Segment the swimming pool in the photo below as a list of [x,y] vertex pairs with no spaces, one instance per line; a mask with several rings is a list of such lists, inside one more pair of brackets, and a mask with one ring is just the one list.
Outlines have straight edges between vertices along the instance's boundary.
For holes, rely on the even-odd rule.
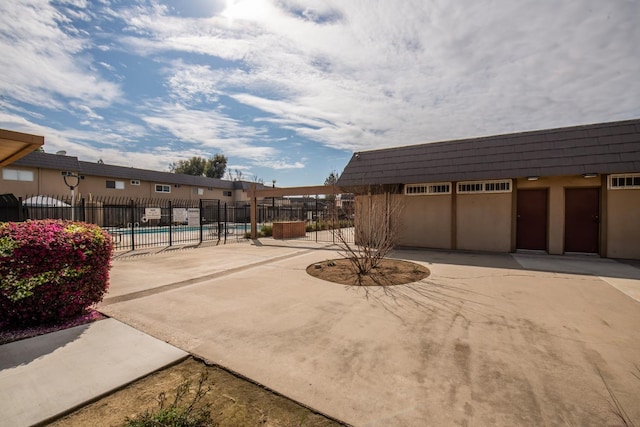
[[[199,233],[201,227],[197,226],[176,225],[171,227],[167,226],[134,226],[133,231],[134,235],[158,234],[179,233]],[[222,223],[218,224],[207,224],[202,226],[203,232],[217,232],[220,226],[221,231],[226,229],[228,233],[250,231],[250,224],[226,223],[228,224]],[[130,227],[119,227],[115,228],[111,227],[102,227],[112,234],[117,235],[132,234],[132,228]]]

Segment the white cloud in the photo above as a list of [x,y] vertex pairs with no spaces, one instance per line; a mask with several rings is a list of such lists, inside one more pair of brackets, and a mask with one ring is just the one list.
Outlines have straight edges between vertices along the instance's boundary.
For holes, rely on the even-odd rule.
[[76,108],[83,112],[86,117],[91,119],[98,120],[103,120],[104,118],[91,109],[89,106],[83,105],[77,105]]
[[226,155],[261,161],[275,155],[277,151],[273,147],[255,145],[254,141],[262,139],[263,130],[247,126],[242,126],[239,122],[224,115],[214,110],[206,110],[189,109],[179,104],[160,104],[156,107],[148,106],[142,119],[151,126],[165,130],[181,141],[224,153]]
[[[104,130],[94,131],[95,130],[61,129],[40,125],[17,115],[6,113],[0,111],[0,127],[16,131],[45,136],[45,143],[44,148],[47,153],[53,153],[63,150],[70,156],[75,156],[84,161],[96,161],[100,159],[109,164],[142,168],[156,170],[167,170],[170,163],[175,160],[176,155],[173,149],[167,146],[157,145],[151,149],[144,151],[127,150],[126,145],[133,143],[124,136]],[[134,125],[123,124],[129,132],[136,130]]]
[[593,0],[559,5],[549,1],[510,2],[505,0],[491,3],[423,1],[392,2],[384,1],[315,2],[287,1],[273,2],[245,0],[231,3],[219,16],[206,19],[177,19],[159,8],[131,19],[133,29],[152,37],[126,39],[139,49],[192,52],[238,62],[238,66],[216,69],[199,65],[201,74],[173,75],[172,89],[186,97],[224,93],[265,113],[264,120],[291,129],[303,136],[335,148],[358,149],[609,120],[639,116],[640,80],[635,77],[640,71],[638,5],[630,1],[604,2]]
[[557,3],[550,0],[495,1],[491,2],[428,0],[393,2],[386,0],[197,0],[188,4],[179,0],[141,0],[136,2],[19,0],[0,2],[0,97],[0,118],[18,130],[46,132],[47,144],[90,159],[97,156],[117,164],[128,161],[145,168],[163,167],[181,157],[222,152],[238,163],[266,174],[278,170],[294,173],[310,163],[308,151],[318,145],[343,150],[359,150],[440,140],[640,117],[640,34],[638,2],[628,0]]
[[297,161],[292,163],[288,163],[285,161],[279,160],[277,160],[272,163],[269,166],[274,169],[301,169],[305,167],[305,165],[301,162]]
[[[0,37],[4,42],[0,44],[0,67],[3,71],[3,77],[0,81],[0,93],[26,103],[58,109],[65,108],[66,99],[81,100],[92,107],[107,106],[121,95],[119,87],[91,72],[91,59],[85,52],[91,42],[84,36],[79,36],[70,23],[70,19],[44,0],[0,1]],[[85,7],[85,1],[67,2],[74,3],[74,7]]]

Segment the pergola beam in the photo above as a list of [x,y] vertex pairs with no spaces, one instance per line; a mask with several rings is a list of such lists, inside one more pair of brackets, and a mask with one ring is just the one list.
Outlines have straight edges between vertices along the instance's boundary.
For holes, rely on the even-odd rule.
[[341,188],[334,185],[328,185],[281,188],[271,188],[257,189],[257,184],[252,184],[248,192],[251,203],[250,213],[251,227],[251,238],[256,239],[258,234],[257,231],[257,199],[260,197],[277,197],[303,195],[317,195],[338,194],[343,192]]
[[8,165],[35,150],[44,144],[44,137],[35,135],[28,134],[2,129],[0,129],[0,167]]

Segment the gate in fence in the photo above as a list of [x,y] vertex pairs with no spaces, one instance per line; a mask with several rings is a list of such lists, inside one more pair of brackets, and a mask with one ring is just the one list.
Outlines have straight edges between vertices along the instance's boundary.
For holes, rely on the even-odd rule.
[[198,244],[211,241],[226,243],[230,240],[241,240],[244,236],[244,231],[247,227],[242,224],[245,208],[226,204],[218,200],[139,200],[121,204],[111,203],[100,206],[94,203],[86,209],[94,223],[98,224],[112,235],[117,250],[133,250],[154,246],[169,246],[187,244]]
[[[0,195],[0,221],[23,221],[31,219],[73,219],[99,225],[113,237],[115,251],[135,250],[149,247],[168,246],[214,242],[218,244],[237,242],[250,236],[251,205],[231,205],[215,199],[185,200],[151,199],[131,199],[124,197],[94,197],[71,200],[69,196],[38,196],[17,198],[12,195]],[[335,206],[335,202],[321,199],[316,196],[301,201],[279,198],[266,200],[257,209],[258,230],[266,230],[262,235],[270,236],[271,224],[280,221],[299,221],[305,224],[306,234],[302,239],[320,242],[338,242],[340,236],[353,240],[353,212]]]
[[36,196],[16,199],[13,195],[1,195],[0,200],[0,221],[23,221],[31,219],[72,219],[92,223],[100,226],[112,236],[115,250],[120,251],[156,246],[171,246],[181,244],[195,244],[211,241],[225,243],[242,239],[248,227],[244,222],[248,222],[249,212],[248,207],[229,205],[219,200],[185,200],[106,198],[97,198],[72,200],[67,196]]

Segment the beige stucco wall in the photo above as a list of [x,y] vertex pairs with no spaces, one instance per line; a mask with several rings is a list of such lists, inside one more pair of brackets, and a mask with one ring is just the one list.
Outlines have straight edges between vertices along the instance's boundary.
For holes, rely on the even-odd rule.
[[451,217],[452,195],[417,195],[415,196],[404,196],[403,200],[404,205],[402,217],[402,222],[398,244],[402,246],[406,246],[432,248],[442,248],[447,249],[451,248]]
[[565,210],[565,188],[595,187],[601,187],[601,181],[599,177],[593,178],[584,178],[580,176],[560,176],[558,177],[542,177],[535,181],[529,181],[525,179],[518,179],[516,184],[517,188],[544,188],[548,189],[549,198],[548,201],[548,249],[550,254],[564,254],[564,232]]
[[[609,190],[606,185],[607,177],[585,178],[578,176],[562,176],[558,177],[542,177],[535,181],[520,179],[514,181],[513,193],[412,196],[404,196],[404,207],[399,244],[405,246],[449,248],[452,232],[452,201],[455,196],[456,249],[508,252],[515,249],[515,205],[518,189],[545,188],[548,192],[548,244],[550,254],[564,254],[565,193],[568,188],[599,188],[601,196],[600,252],[602,256],[617,258],[640,259],[640,189],[627,189]],[[356,197],[356,220],[366,211],[360,197]]]
[[608,199],[607,203],[608,207],[606,220],[607,228],[607,257],[614,258],[640,259],[640,189],[617,189],[613,190],[608,190],[607,195]]
[[[38,190],[38,170],[34,168],[18,167],[8,166],[0,169],[0,194],[13,194],[17,197],[24,197],[24,195],[36,195]],[[24,181],[4,180],[3,178],[2,169],[6,169],[26,171],[32,171],[34,176],[34,181]]]
[[512,193],[500,193],[496,194],[457,194],[456,222],[457,236],[456,235],[457,249],[502,252],[511,252],[512,206]]
[[[239,195],[243,192],[210,187],[194,187],[186,185],[177,186],[161,182],[140,181],[140,185],[132,185],[130,179],[89,176],[85,175],[85,179],[81,180],[75,190],[76,196],[85,198],[87,202],[91,198],[115,197],[128,199],[132,198],[173,199],[191,200],[206,199],[216,199],[230,204],[234,203],[234,195]],[[9,169],[26,170],[33,172],[34,178],[32,182],[21,181],[3,180],[0,173],[0,194],[12,193],[19,197],[27,197],[35,195],[62,196],[70,196],[70,191],[65,183],[60,171],[56,170],[10,166]],[[106,180],[120,181],[124,182],[124,189],[106,188]],[[171,193],[159,193],[155,191],[155,184],[165,184],[171,187]],[[202,188],[204,194],[198,195],[193,188]],[[67,178],[70,184],[76,183],[74,178]],[[225,196],[223,191],[231,191],[231,196]]]

